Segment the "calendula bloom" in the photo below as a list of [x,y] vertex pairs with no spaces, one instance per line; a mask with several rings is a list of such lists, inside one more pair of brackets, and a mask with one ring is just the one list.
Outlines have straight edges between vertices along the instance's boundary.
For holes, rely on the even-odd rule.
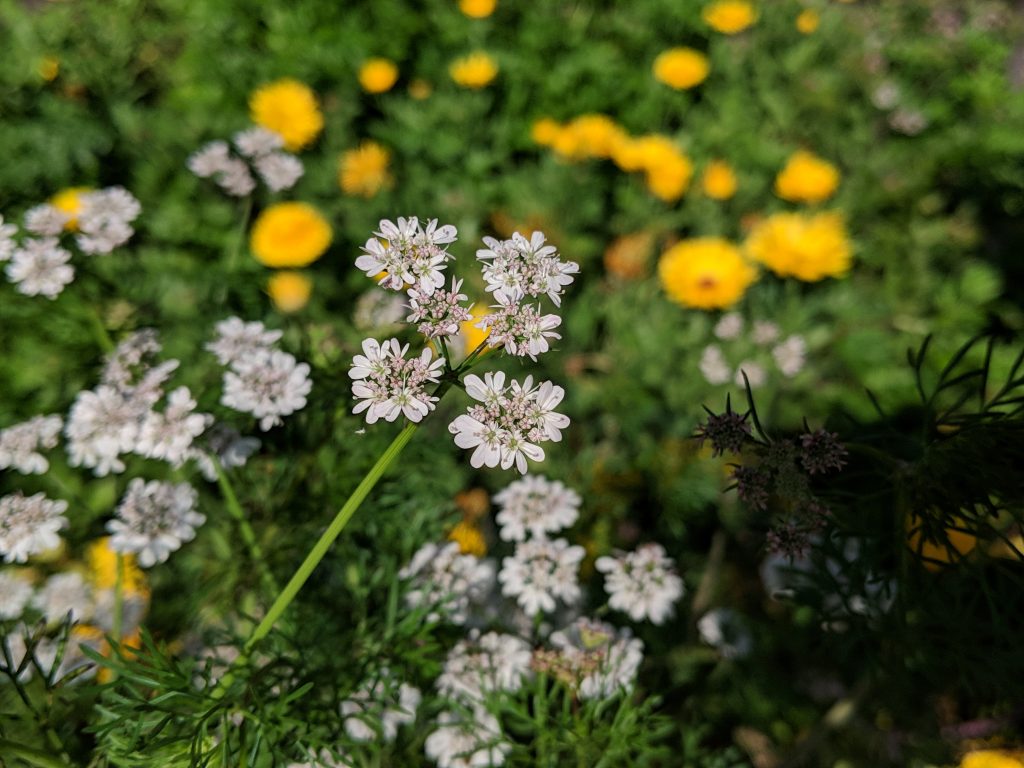
[[405,595],[405,604],[412,609],[426,606],[430,611],[425,618],[429,623],[444,620],[457,625],[464,624],[468,619],[468,613],[471,605],[482,600],[490,590],[494,577],[494,567],[492,563],[469,554],[462,554],[457,543],[451,542],[441,546],[429,542],[419,549],[408,564],[399,571],[399,579],[412,583]]
[[753,4],[744,0],[720,0],[705,7],[702,13],[703,20],[715,30],[721,33],[730,35],[739,33],[754,24],[757,19],[757,12]]
[[53,301],[74,278],[74,269],[69,263],[72,254],[60,246],[57,238],[47,237],[38,239],[30,238],[25,240],[14,250],[5,270],[8,280],[16,285],[18,292],[28,296],[44,296]]
[[110,537],[103,537],[89,544],[86,551],[86,561],[88,568],[89,582],[95,590],[102,591],[114,590],[119,579],[118,570],[122,571],[120,576],[122,593],[126,596],[148,597],[149,591],[144,573],[138,568],[132,555],[128,554],[121,554],[121,566],[118,565],[118,553],[110,546]]
[[701,640],[717,649],[723,658],[739,658],[750,654],[753,647],[753,640],[742,620],[736,612],[728,608],[715,608],[705,614],[697,623],[698,632]]
[[23,226],[28,232],[41,237],[55,237],[63,231],[70,217],[65,213],[53,205],[47,203],[32,207],[25,212],[23,219]]
[[581,498],[577,493],[558,481],[552,481],[542,476],[529,474],[512,483],[495,496],[494,501],[500,508],[495,520],[500,527],[500,537],[507,541],[525,541],[528,537],[543,539],[573,525],[578,517]]
[[133,195],[121,187],[116,186],[98,190],[85,192],[80,195],[81,205],[77,222],[78,233],[75,239],[79,248],[86,254],[106,254],[126,243],[135,232],[131,225],[141,212],[141,205]]
[[798,150],[791,155],[786,164],[776,177],[774,189],[779,197],[792,202],[819,203],[831,197],[838,186],[840,179],[839,171],[834,165],[815,155],[804,150]]
[[213,419],[212,415],[195,412],[197,404],[187,387],[182,386],[174,390],[168,395],[165,412],[149,411],[140,425],[134,451],[146,457],[165,461],[175,467],[181,466],[189,455],[194,440],[212,424]]
[[258,261],[268,267],[303,267],[319,259],[331,244],[332,234],[330,226],[316,209],[306,203],[288,202],[273,205],[263,211],[254,223],[250,237],[250,248]]
[[294,356],[279,350],[263,350],[234,363],[224,376],[224,388],[221,404],[241,412],[250,413],[259,420],[260,427],[264,432],[282,423],[282,418],[304,408],[312,386],[309,376],[310,368],[307,363],[298,363]]
[[552,141],[552,148],[559,156],[571,160],[578,160],[590,158],[607,158],[612,156],[619,145],[628,138],[624,130],[611,118],[603,114],[589,113],[575,117],[555,132]]
[[284,333],[279,330],[269,330],[259,321],[245,322],[237,317],[233,316],[219,322],[215,325],[216,338],[205,345],[206,349],[214,353],[220,363],[229,366],[247,358],[258,352],[271,350]]
[[418,357],[405,358],[410,345],[400,346],[397,339],[392,338],[381,344],[370,337],[362,342],[363,355],[355,355],[348,375],[353,381],[352,388],[353,396],[359,400],[353,409],[353,413],[366,412],[366,422],[372,424],[381,418],[393,423],[401,414],[414,423],[421,421],[434,408],[438,398],[427,393],[424,387],[430,383],[437,384],[444,365],[444,358],[432,359],[432,351],[426,347]]
[[61,190],[51,197],[49,203],[66,216],[65,231],[77,231],[78,216],[83,206],[82,196],[94,190],[88,187],[70,187]]
[[818,29],[820,22],[820,15],[816,10],[808,8],[803,10],[797,17],[795,24],[798,31],[805,35],[811,34]]
[[554,119],[545,117],[537,120],[531,125],[531,139],[537,144],[541,146],[553,146],[562,130],[562,126]]
[[366,93],[377,94],[387,92],[394,86],[399,74],[397,66],[391,60],[384,58],[371,58],[363,63],[358,74],[358,78],[361,86]]
[[22,576],[16,570],[6,569],[0,572],[0,620],[6,621],[16,619],[20,617],[33,595],[33,587],[30,581]]
[[798,374],[805,366],[806,358],[806,343],[803,337],[798,335],[793,335],[772,349],[772,355],[780,372],[787,377],[792,377]]
[[63,621],[69,613],[73,622],[83,621],[91,618],[93,607],[91,590],[82,575],[75,570],[50,576],[32,600],[32,604],[43,616],[46,621],[52,623]]
[[390,159],[390,152],[378,143],[370,140],[363,142],[359,147],[344,152],[339,160],[338,181],[341,188],[346,194],[371,198],[393,181],[388,170]]
[[534,231],[529,240],[516,231],[510,240],[500,241],[490,237],[484,237],[483,241],[487,248],[476,251],[477,259],[483,263],[483,276],[486,283],[486,290],[494,294],[499,301],[517,302],[528,296],[536,298],[546,295],[556,306],[560,306],[560,298],[566,287],[572,283],[580,265],[572,261],[562,262],[555,246],[547,244],[543,233]]
[[116,518],[107,522],[107,530],[111,533],[110,546],[116,551],[136,555],[140,566],[147,568],[166,561],[171,553],[179,549],[182,543],[193,540],[197,528],[207,521],[205,516],[194,510],[198,493],[187,483],[147,482],[135,477],[129,484],[126,492],[116,510]]
[[307,86],[293,79],[285,78],[260,87],[251,96],[249,102],[251,119],[257,124],[280,135],[287,150],[294,152],[310,144],[319,134],[323,126],[323,118],[315,95]]
[[416,78],[410,82],[407,90],[411,98],[420,101],[427,99],[433,92],[433,87],[430,82],[420,78]]
[[977,749],[967,752],[960,760],[959,768],[1024,768],[1024,752],[1014,752],[992,749]]
[[707,57],[699,51],[685,47],[676,47],[663,52],[655,60],[653,66],[654,77],[659,81],[677,90],[691,89],[705,80],[710,70],[710,66]]
[[569,605],[575,604],[581,596],[578,580],[579,567],[586,553],[581,546],[571,545],[564,539],[535,539],[517,543],[512,557],[504,558],[498,576],[503,595],[514,598],[526,614],[532,617],[541,612],[549,613],[555,610],[557,600]]
[[554,658],[546,660],[555,666],[555,671],[575,689],[581,699],[606,699],[622,692],[628,693],[632,690],[643,656],[643,642],[632,637],[628,629],[619,630],[606,623],[582,616],[566,628],[551,634],[550,642],[554,650]]
[[449,68],[450,75],[457,84],[463,87],[473,89],[480,89],[486,86],[494,80],[498,72],[498,66],[494,59],[485,52],[476,52],[455,60]]
[[419,689],[406,683],[399,683],[385,668],[377,678],[367,681],[340,706],[346,732],[353,740],[360,742],[381,741],[388,743],[395,741],[399,726],[413,723],[422,697]]
[[704,194],[715,200],[728,200],[735,194],[737,187],[736,175],[728,163],[718,160],[712,160],[706,167],[701,179],[701,184]]
[[448,532],[447,539],[458,544],[461,553],[481,557],[485,556],[487,552],[487,543],[484,535],[480,528],[472,522],[463,519]]
[[481,466],[509,468],[515,465],[522,475],[527,471],[527,459],[542,461],[545,453],[538,444],[547,440],[560,441],[562,429],[570,423],[568,417],[554,411],[564,396],[564,390],[547,381],[534,389],[532,377],[527,377],[523,384],[513,381],[506,387],[504,372],[486,373],[483,380],[471,373],[464,380],[466,391],[478,404],[472,406],[449,425],[457,446],[464,449],[474,449],[470,462],[475,469]]
[[267,291],[276,308],[280,311],[286,313],[293,313],[301,310],[307,305],[312,291],[313,284],[311,279],[304,273],[288,270],[283,270],[275,273],[269,278],[267,285]]
[[415,286],[421,295],[428,295],[445,284],[443,272],[448,260],[452,258],[444,246],[456,241],[457,229],[449,224],[437,228],[437,219],[428,220],[426,228],[422,228],[417,217],[399,218],[397,224],[387,220],[380,221],[379,228],[363,247],[364,254],[356,259],[355,266],[371,277],[377,277],[381,286],[397,291],[405,289],[406,285]]
[[851,267],[852,251],[841,215],[837,213],[824,213],[813,215],[794,213],[777,213],[765,219],[752,231],[745,244],[746,251],[752,259],[763,264],[780,277],[793,277],[810,283],[829,277],[842,277]]
[[61,542],[58,532],[67,526],[68,522],[64,515],[68,505],[66,501],[48,499],[42,492],[26,497],[20,491],[0,498],[0,553],[6,562],[25,562],[32,556],[56,548]]
[[466,307],[461,304],[469,298],[461,292],[462,281],[452,278],[451,288],[447,290],[440,288],[424,295],[418,288],[413,288],[408,291],[410,313],[405,322],[418,323],[417,330],[429,339],[453,336],[459,333],[462,323],[472,319],[471,307]]
[[424,741],[424,749],[426,756],[437,763],[438,768],[472,768],[487,766],[493,768],[503,765],[506,756],[512,749],[511,745],[503,741],[500,723],[492,714],[482,707],[475,707],[470,715],[463,711],[442,712],[437,718],[437,726]]
[[524,681],[531,676],[530,666],[532,653],[529,643],[512,635],[490,632],[481,636],[475,629],[468,638],[457,643],[448,654],[443,671],[436,681],[437,690],[444,696],[468,704],[483,703],[488,695],[497,692],[513,692],[520,689]]
[[56,447],[63,424],[61,417],[56,415],[46,416],[40,415],[21,423],[9,427],[0,431],[0,470],[12,468],[23,474],[43,474],[49,470],[49,462],[41,452]]
[[738,248],[724,239],[708,237],[681,241],[663,254],[659,263],[659,275],[663,287],[671,298],[682,305],[702,309],[717,309],[730,307],[740,300],[749,286],[756,278],[757,272],[744,258]]
[[597,559],[594,567],[605,574],[605,588],[609,596],[609,607],[627,613],[633,621],[649,620],[656,625],[662,624],[672,615],[675,603],[682,597],[684,590],[682,579],[675,573],[674,565],[659,544],[652,543],[639,546],[634,552],[615,557],[604,556]]
[[489,17],[494,11],[497,4],[497,0],[459,0],[459,7],[461,12],[468,17],[477,19]]
[[503,296],[497,296],[499,304],[492,308],[496,311],[481,318],[477,324],[480,329],[488,332],[487,343],[491,348],[504,347],[505,353],[516,356],[528,356],[535,361],[537,356],[549,350],[548,338],[561,339],[560,335],[553,330],[561,324],[561,318],[553,314],[542,315],[539,307],[513,302]]
[[687,190],[693,170],[692,163],[672,139],[666,136],[656,135],[648,135],[626,140],[617,145],[612,158],[621,169],[627,171],[644,171],[647,185],[650,191],[665,202],[672,202],[680,198]]

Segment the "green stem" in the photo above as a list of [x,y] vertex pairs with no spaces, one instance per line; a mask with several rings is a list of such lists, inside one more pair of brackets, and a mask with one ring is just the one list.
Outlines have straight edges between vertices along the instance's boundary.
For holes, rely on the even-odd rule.
[[261,581],[268,594],[276,594],[281,590],[268,567],[261,548],[253,530],[241,506],[228,476],[218,458],[214,455],[213,463],[217,473],[218,483],[224,497],[229,512],[238,524],[243,540],[248,548],[252,560],[258,569]]
[[[248,638],[238,658],[232,666],[236,667],[247,661],[254,647],[270,632],[274,625],[291,603],[369,493],[408,443],[418,427],[418,423],[408,423],[382,454],[349,497],[271,606],[267,613]],[[221,678],[212,694],[214,698],[222,698],[234,676],[230,668]]]
[[227,267],[229,273],[233,273],[237,270],[237,265],[242,246],[245,240],[245,236],[253,206],[253,199],[251,195],[246,199],[239,227],[229,249],[228,254]]
[[113,352],[116,347],[109,334],[98,312],[94,306],[90,305],[87,314],[93,329],[94,336],[97,342],[105,354]]
[[25,745],[4,739],[0,739],[0,754],[17,757],[40,768],[67,768],[68,763],[49,754]]

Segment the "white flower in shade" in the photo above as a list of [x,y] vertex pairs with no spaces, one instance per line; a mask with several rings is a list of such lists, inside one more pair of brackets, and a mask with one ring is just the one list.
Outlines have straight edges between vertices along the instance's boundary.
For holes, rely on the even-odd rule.
[[5,224],[3,216],[0,214],[0,262],[5,262],[9,260],[13,254],[16,247],[16,243],[14,237],[17,232],[17,226],[13,224]]
[[766,345],[771,343],[778,339],[780,331],[777,325],[770,321],[756,321],[753,326],[752,338],[756,345]]
[[148,412],[139,429],[137,440],[134,450],[142,456],[166,461],[176,467],[181,465],[188,457],[190,448],[193,442],[212,422],[212,415],[194,412],[197,405],[188,388],[183,386],[172,391],[168,396],[164,413],[152,411]]
[[[738,386],[742,387],[748,385],[752,390],[763,386],[767,379],[767,375],[763,366],[756,362],[747,360],[738,364],[734,379],[734,383]],[[746,382],[744,379],[744,374],[746,374]]]
[[617,630],[609,624],[583,617],[566,628],[551,635],[550,642],[555,651],[554,659],[546,654],[539,654],[540,660],[566,676],[577,689],[581,699],[606,699],[618,693],[631,691],[643,658],[643,642],[632,637],[628,629]]
[[408,308],[412,311],[405,321],[418,324],[417,331],[430,339],[458,335],[462,323],[472,318],[471,307],[465,307],[460,303],[466,301],[468,297],[460,292],[462,281],[453,278],[450,291],[439,288],[426,294],[415,288],[409,289],[408,294],[410,302]]
[[777,366],[782,374],[787,377],[792,377],[798,374],[803,368],[806,362],[806,343],[803,337],[799,335],[791,335],[771,351]]
[[107,530],[112,534],[110,545],[116,552],[136,554],[140,566],[147,568],[164,561],[185,542],[194,539],[196,528],[205,522],[205,516],[194,510],[197,499],[197,492],[187,483],[175,484],[157,481],[146,482],[134,477],[117,508],[115,519],[108,521]]
[[494,580],[494,567],[492,563],[467,554],[462,554],[457,543],[451,542],[441,546],[429,542],[419,549],[408,564],[398,574],[401,580],[411,582],[404,601],[410,608],[427,607],[431,609],[427,616],[427,621],[434,622],[443,619],[453,624],[461,625],[466,622],[471,604],[478,602],[489,592]]
[[0,620],[7,620],[16,619],[20,617],[33,594],[32,583],[13,570],[7,569],[0,572]]
[[699,364],[699,370],[709,384],[718,385],[728,382],[734,373],[727,363],[720,347],[716,345],[708,345],[703,352]]
[[627,613],[633,621],[649,620],[654,624],[661,624],[672,615],[675,602],[683,596],[684,588],[682,580],[674,571],[673,563],[659,544],[652,543],[639,546],[634,552],[615,557],[604,556],[597,559],[596,568],[605,574],[605,588],[610,597],[609,604],[611,608]]
[[282,418],[304,408],[313,385],[309,378],[310,366],[305,363],[298,363],[292,355],[278,350],[268,351],[262,350],[245,359],[236,361],[231,370],[225,372],[223,394],[220,403],[241,412],[250,413],[259,420],[260,427],[264,432],[282,423]]
[[302,763],[290,763],[286,768],[354,768],[353,764],[349,762],[346,757],[333,754],[324,747],[317,755],[310,753],[306,756],[310,759]]
[[61,542],[58,532],[67,526],[68,522],[64,515],[68,505],[66,501],[48,499],[42,492],[26,497],[20,491],[0,498],[0,553],[6,562],[26,562],[29,557],[56,548]]
[[121,187],[111,187],[100,190],[84,193],[80,196],[81,206],[77,219],[79,233],[76,238],[79,247],[85,254],[107,254],[127,242],[134,233],[131,223],[137,218],[141,211],[139,201],[130,193]]
[[500,537],[507,541],[522,541],[531,536],[538,539],[547,538],[549,534],[558,532],[574,524],[578,516],[581,500],[579,495],[559,481],[552,481],[542,476],[529,474],[512,483],[495,495],[494,500],[500,509],[496,516],[496,521],[500,527]]
[[233,138],[234,144],[240,154],[249,158],[255,158],[267,155],[283,148],[284,141],[280,134],[259,126],[255,126],[236,133]]
[[484,768],[504,765],[505,757],[511,750],[511,746],[503,740],[500,725],[496,718],[482,707],[476,707],[471,714],[463,712],[444,712],[439,715],[436,729],[425,739],[424,748],[426,756],[436,762],[439,768]]
[[110,385],[101,385],[94,390],[85,390],[78,394],[69,412],[65,430],[70,465],[92,468],[95,475],[100,477],[125,471],[125,465],[119,457],[135,448],[139,425],[151,406],[145,401],[132,398]]
[[356,303],[353,319],[355,326],[361,330],[375,330],[400,325],[405,319],[407,307],[398,294],[375,287],[360,296]]
[[541,315],[540,307],[516,303],[501,294],[496,294],[499,304],[492,308],[496,311],[481,318],[475,327],[488,332],[486,343],[490,348],[503,347],[507,354],[518,356],[528,356],[535,361],[537,356],[550,350],[548,338],[561,339],[560,335],[553,330],[561,324],[561,318],[553,314]]
[[702,641],[716,648],[723,658],[738,658],[746,656],[750,653],[753,647],[753,640],[743,621],[736,612],[728,608],[717,608],[709,611],[703,615],[697,623],[698,632]]
[[41,295],[54,300],[74,278],[74,268],[68,263],[71,258],[70,252],[60,246],[57,238],[48,238],[38,239],[26,239],[19,248],[15,249],[6,269],[8,280],[17,285],[17,289],[20,293],[30,296]]
[[280,191],[288,189],[294,186],[304,173],[304,167],[301,161],[292,155],[281,152],[274,152],[254,159],[254,166],[256,171],[271,191]]
[[364,254],[356,259],[356,267],[371,277],[379,277],[379,285],[399,292],[407,286],[414,286],[424,296],[445,285],[443,271],[450,256],[444,247],[457,239],[457,229],[449,224],[437,228],[437,219],[430,220],[425,228],[421,228],[418,217],[398,218],[397,224],[387,220],[380,221],[379,228],[363,247]]
[[586,552],[581,546],[571,545],[564,539],[535,539],[517,543],[512,557],[504,557],[498,579],[502,586],[502,594],[514,598],[523,610],[532,617],[541,612],[551,612],[556,609],[556,599],[571,605],[578,601],[581,595],[578,580],[578,570]]
[[359,742],[378,741],[391,742],[395,740],[399,726],[414,723],[421,696],[419,689],[405,683],[398,684],[385,668],[377,679],[368,682],[341,704],[341,713],[344,719],[345,730],[352,739]]
[[514,233],[512,239],[501,241],[488,237],[482,239],[487,248],[476,251],[477,259],[484,262],[483,277],[487,284],[486,290],[492,293],[502,304],[519,302],[526,296],[537,298],[547,295],[556,306],[560,306],[561,295],[579,271],[579,265],[574,262],[562,262],[556,248],[545,244],[545,237],[543,233],[535,231],[528,240],[518,232]]
[[230,159],[230,149],[226,142],[217,140],[206,144],[189,156],[186,164],[190,171],[199,178],[209,178],[218,173],[223,172]]
[[228,196],[243,197],[251,193],[256,188],[256,182],[251,173],[248,165],[240,159],[231,157],[226,160],[222,169],[215,175],[214,180]]
[[514,465],[524,475],[527,470],[527,459],[542,461],[545,453],[538,444],[547,440],[560,441],[561,430],[569,424],[569,418],[554,411],[564,396],[564,389],[547,381],[533,389],[532,377],[527,377],[523,384],[513,381],[506,387],[504,372],[486,373],[483,380],[472,374],[467,376],[463,382],[467,392],[478,404],[471,406],[466,413],[457,417],[448,427],[457,446],[464,449],[474,449],[469,463],[476,468],[483,466],[509,468]]
[[280,330],[269,330],[259,321],[245,322],[234,316],[217,323],[215,327],[216,337],[213,341],[206,344],[205,348],[214,353],[221,365],[230,365],[253,356],[257,352],[271,350],[284,333]]
[[727,340],[735,339],[741,334],[743,327],[743,319],[741,315],[734,312],[730,312],[721,317],[714,327],[713,332],[716,337],[720,339]]
[[469,638],[458,642],[447,656],[442,673],[436,681],[437,690],[444,696],[470,704],[483,704],[489,694],[500,691],[513,692],[519,690],[523,683],[530,675],[532,652],[530,645],[526,641],[512,635],[490,632],[480,636],[474,629]]
[[93,605],[91,589],[79,572],[70,571],[50,576],[32,600],[33,606],[40,611],[48,622],[60,622],[70,613],[72,622],[81,621],[90,618],[93,612]]
[[60,235],[70,218],[68,214],[50,204],[41,204],[27,210],[24,215],[24,228],[35,235],[46,237],[54,237]]
[[0,469],[12,468],[23,474],[43,474],[49,470],[49,462],[40,451],[56,447],[63,424],[60,416],[37,416],[25,422],[0,430]]
[[109,384],[121,389],[133,386],[135,381],[149,371],[156,356],[161,352],[162,348],[157,331],[149,327],[134,332],[121,341],[113,351],[107,355],[101,379],[104,384]]
[[402,414],[411,422],[419,422],[434,408],[438,398],[427,393],[424,387],[430,383],[437,384],[445,362],[444,358],[432,359],[432,350],[426,347],[418,357],[405,358],[409,345],[401,347],[397,339],[390,339],[381,344],[372,338],[364,340],[362,346],[364,354],[354,356],[349,375],[352,380],[352,394],[358,401],[352,413],[366,412],[366,422],[372,424],[382,418],[392,423]]
[[218,424],[202,436],[204,447],[190,447],[186,458],[195,460],[205,479],[216,483],[218,474],[215,462],[219,463],[225,469],[244,466],[249,458],[259,449],[261,442],[258,438],[242,436],[236,429]]

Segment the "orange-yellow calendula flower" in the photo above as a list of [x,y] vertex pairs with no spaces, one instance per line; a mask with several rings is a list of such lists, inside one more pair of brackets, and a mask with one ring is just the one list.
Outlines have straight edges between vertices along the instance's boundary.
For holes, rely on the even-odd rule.
[[395,63],[385,58],[371,58],[363,63],[360,69],[358,77],[361,86],[366,93],[377,94],[387,92],[392,88],[397,80],[399,72]]
[[701,179],[701,187],[705,195],[716,200],[727,200],[735,194],[737,187],[737,181],[735,173],[729,164],[720,160],[712,160],[706,166]]
[[497,0],[459,0],[459,7],[461,12],[468,17],[479,19],[488,17],[493,14],[497,4]]
[[775,181],[775,192],[779,197],[792,202],[819,203],[830,198],[838,187],[840,176],[838,169],[827,161],[805,150],[798,150],[791,155],[783,169],[778,174]]
[[781,277],[794,277],[803,281],[814,282],[829,277],[842,277],[851,268],[852,250],[841,215],[833,212],[811,215],[796,213],[778,213],[765,218],[752,230],[745,244],[748,255]]
[[250,247],[258,262],[270,267],[303,267],[319,259],[330,244],[332,237],[331,227],[317,210],[308,204],[293,202],[275,204],[264,210],[254,223],[250,237]]
[[485,52],[475,52],[464,57],[457,59],[450,65],[449,72],[454,82],[463,87],[473,89],[480,89],[486,86],[494,80],[498,73],[498,66],[495,60]]
[[820,22],[820,14],[815,9],[805,9],[797,16],[796,23],[796,27],[799,32],[805,35],[810,35],[818,29]]
[[486,541],[480,529],[470,522],[463,520],[448,533],[448,540],[458,543],[460,551],[463,555],[470,554],[480,558],[486,555],[487,550]]
[[663,254],[659,262],[658,269],[661,284],[671,299],[684,306],[707,310],[728,308],[736,304],[742,297],[751,283],[756,279],[757,271],[743,256],[739,248],[724,239],[715,237],[705,237],[681,241]]
[[675,89],[679,90],[692,88],[701,83],[706,79],[710,70],[710,65],[706,55],[694,49],[686,47],[677,47],[665,51],[658,55],[654,62],[652,69],[655,79]]
[[284,270],[274,273],[269,279],[267,285],[267,292],[275,306],[278,310],[286,314],[300,311],[307,305],[312,291],[312,281],[310,277],[300,272],[289,270]]
[[744,0],[720,0],[705,7],[702,13],[703,20],[715,30],[721,33],[730,35],[739,33],[754,24],[757,19],[757,11],[753,4]]
[[390,152],[375,141],[366,140],[359,147],[344,152],[339,161],[338,181],[341,188],[346,194],[368,198],[375,196],[381,189],[390,184],[392,180],[389,172]]
[[323,127],[323,119],[316,96],[310,88],[297,80],[285,78],[262,86],[251,95],[249,102],[251,119],[255,123],[279,134],[282,138],[287,149],[294,152],[310,144],[319,134]]
[[77,231],[78,215],[81,211],[82,205],[81,196],[93,190],[87,187],[70,187],[61,190],[50,198],[49,203],[68,216],[63,228],[68,231]]

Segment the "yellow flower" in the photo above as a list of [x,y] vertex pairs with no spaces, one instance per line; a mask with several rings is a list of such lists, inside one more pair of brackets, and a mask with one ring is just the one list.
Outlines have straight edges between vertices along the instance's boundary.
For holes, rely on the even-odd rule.
[[796,23],[796,27],[799,32],[805,35],[809,35],[816,31],[820,23],[820,15],[815,9],[805,9],[797,16]]
[[735,173],[728,163],[718,160],[712,160],[705,168],[701,181],[703,191],[709,197],[716,200],[727,200],[735,194],[737,187],[737,181]]
[[497,0],[459,0],[460,11],[465,15],[472,18],[485,18],[491,15],[494,11],[497,4]]
[[460,552],[465,555],[469,554],[478,557],[483,557],[487,551],[486,541],[480,529],[471,523],[464,520],[457,524],[448,534],[448,540],[458,543]]
[[465,519],[472,522],[482,519],[489,509],[489,497],[486,491],[481,488],[474,488],[457,493],[455,499],[456,505],[462,512]]
[[51,82],[59,76],[60,64],[58,59],[52,56],[45,56],[39,62],[37,70],[40,77],[47,82]]
[[710,69],[707,57],[699,51],[685,47],[677,47],[665,51],[656,58],[653,65],[653,74],[657,80],[677,90],[692,88],[705,80]]
[[730,35],[738,33],[750,27],[757,19],[757,12],[752,3],[741,0],[719,0],[719,2],[714,2],[704,8],[702,15],[705,22],[714,29],[719,32]]
[[78,217],[82,207],[81,194],[92,191],[89,187],[71,187],[61,190],[50,198],[49,203],[62,212],[69,216],[68,220],[65,222],[64,229],[68,231],[77,231]]
[[814,282],[827,277],[841,277],[850,269],[852,253],[841,214],[832,212],[813,215],[794,213],[777,213],[763,220],[752,231],[746,243],[746,249],[751,258],[763,264],[776,274],[783,277],[792,276],[804,281]]
[[257,124],[277,133],[283,138],[286,148],[291,151],[296,151],[309,144],[318,136],[323,127],[323,118],[315,94],[305,85],[293,79],[282,79],[259,87],[250,97],[249,105],[251,118]]
[[339,161],[338,181],[341,188],[347,195],[356,195],[368,198],[375,196],[383,187],[390,185],[392,180],[388,170],[390,155],[389,151],[374,141],[366,140],[357,148],[344,152]]
[[373,94],[388,92],[394,85],[398,77],[398,68],[391,60],[384,58],[371,58],[363,63],[358,75],[359,81],[364,91]]
[[[490,331],[482,330],[475,325],[483,318],[491,312],[486,306],[476,305],[470,310],[472,318],[461,323],[460,336],[463,341],[463,354],[468,355],[480,345],[489,335]],[[485,348],[482,354],[486,354],[489,348]]]
[[835,166],[821,158],[804,150],[798,150],[791,155],[785,166],[778,174],[775,181],[775,192],[779,197],[792,202],[818,203],[828,199],[835,192],[840,180],[840,174]]
[[643,277],[647,274],[649,257],[654,245],[654,233],[645,230],[621,236],[611,243],[604,253],[604,263],[606,271],[617,278],[624,280],[638,279]]
[[476,52],[453,61],[449,69],[450,75],[457,84],[466,88],[479,89],[484,87],[494,80],[498,72],[498,65],[491,56],[483,52]]
[[618,167],[626,171],[644,171],[646,184],[654,195],[667,202],[671,202],[680,198],[687,190],[693,170],[692,164],[689,159],[671,139],[665,136],[653,134],[634,138],[624,136],[612,145],[612,158]]
[[304,308],[308,303],[312,289],[312,280],[306,275],[297,271],[283,270],[272,275],[268,281],[267,290],[276,308],[283,313],[294,313]]
[[715,237],[706,237],[682,241],[665,252],[661,257],[658,267],[661,283],[671,299],[682,305],[702,309],[717,309],[731,307],[741,299],[748,287],[756,278],[756,269],[747,262],[737,247],[724,239]]
[[562,126],[556,121],[551,118],[544,117],[539,119],[532,124],[531,131],[531,137],[534,142],[541,146],[553,146],[562,131]]
[[[104,537],[93,542],[86,548],[85,559],[91,585],[98,591],[115,590],[117,576],[117,554],[110,546],[110,537]],[[123,565],[122,586],[123,594],[127,597],[135,596],[148,598],[149,592],[144,573],[136,564],[134,556],[130,554],[122,554]]]
[[[948,546],[943,542],[932,541],[924,537],[923,522],[915,515],[909,515],[906,522],[907,544],[911,551],[920,555],[925,568],[932,571],[939,571],[943,565],[957,562],[978,546],[977,536],[955,528],[945,528],[945,534]],[[954,524],[961,527],[965,524],[963,520],[956,518]]]
[[998,750],[974,750],[964,755],[960,763],[960,768],[1024,768],[1024,753],[1011,753]]
[[674,202],[683,196],[687,190],[692,173],[692,165],[688,158],[680,152],[676,152],[670,155],[666,155],[662,163],[648,167],[645,180],[649,191],[664,202]]
[[272,205],[262,212],[253,226],[250,238],[250,247],[257,261],[269,267],[304,267],[320,258],[331,242],[332,234],[329,224],[312,206],[302,203],[289,202]]
[[424,100],[432,94],[433,88],[429,82],[421,78],[416,78],[409,83],[408,90],[409,95],[414,99],[419,101]]
[[554,134],[553,148],[556,153],[567,159],[604,158],[612,156],[617,146],[627,138],[622,129],[610,118],[602,114],[589,113],[578,116],[570,121]]

